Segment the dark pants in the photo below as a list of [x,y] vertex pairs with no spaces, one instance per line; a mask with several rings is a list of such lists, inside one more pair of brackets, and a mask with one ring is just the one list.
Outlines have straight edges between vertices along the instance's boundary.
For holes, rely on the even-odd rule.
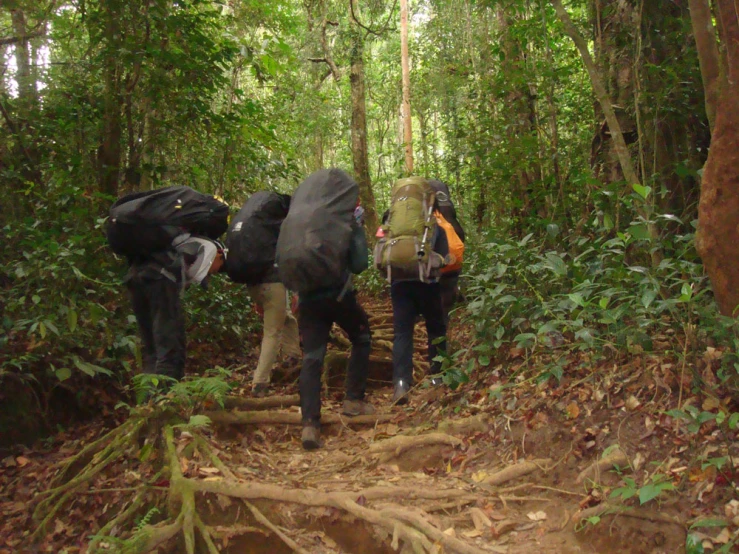
[[441,296],[443,312],[444,312],[445,322],[448,326],[449,314],[457,302],[458,289],[459,273],[454,273],[452,274],[442,275],[439,283],[441,290]]
[[143,372],[161,374],[180,380],[184,376],[185,356],[185,322],[180,297],[180,284],[164,277],[154,279],[144,278],[133,278],[127,282],[142,341]]
[[[446,325],[441,297],[441,288],[439,283],[425,283],[418,281],[405,281],[392,284],[391,291],[394,325],[393,360],[393,378],[396,383],[401,380],[409,385],[413,385],[413,334],[416,315],[422,315],[425,321],[428,337],[428,354],[431,375],[440,372],[440,363],[432,360],[437,356],[439,349],[446,350]],[[445,338],[438,344],[433,344],[438,338]]]
[[334,321],[347,333],[352,345],[352,349],[347,371],[346,388],[346,398],[350,400],[363,400],[365,395],[371,345],[371,337],[368,316],[358,302],[354,292],[348,292],[340,302],[333,298],[324,298],[301,302],[299,312],[299,328],[303,343],[303,361],[299,383],[300,397],[303,425],[320,426],[321,396],[321,375],[330,331]]

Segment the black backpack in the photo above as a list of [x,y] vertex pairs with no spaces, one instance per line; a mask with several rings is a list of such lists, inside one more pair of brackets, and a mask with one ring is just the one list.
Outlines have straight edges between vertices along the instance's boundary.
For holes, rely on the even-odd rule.
[[304,293],[327,288],[342,288],[348,276],[349,249],[352,233],[353,213],[358,201],[359,191],[357,183],[341,169],[319,169],[303,181],[293,195],[289,211],[282,225],[277,245],[276,256],[280,280],[288,289]]
[[232,220],[228,230],[225,244],[228,250],[226,270],[232,281],[249,285],[261,284],[274,268],[277,243],[281,225],[288,212],[290,204],[290,196],[268,191],[260,191],[251,196]]
[[155,190],[133,193],[125,196],[116,201],[110,209],[107,231],[108,243],[113,251],[130,259],[140,258],[167,249],[177,236],[185,232],[213,239],[220,237],[228,227],[229,208],[227,204],[213,196],[201,193],[185,186],[171,186]]

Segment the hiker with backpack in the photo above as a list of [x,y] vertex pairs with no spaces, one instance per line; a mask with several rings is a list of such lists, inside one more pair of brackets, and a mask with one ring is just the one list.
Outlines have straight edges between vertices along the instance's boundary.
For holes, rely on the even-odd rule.
[[291,200],[289,195],[266,191],[260,191],[251,196],[231,222],[226,239],[228,254],[226,269],[229,276],[234,282],[246,284],[250,296],[259,307],[263,320],[263,335],[259,360],[252,381],[252,391],[255,396],[264,396],[269,387],[272,368],[281,347],[288,358],[300,359],[301,353],[297,319],[291,313],[287,289],[280,281],[275,261],[277,244],[281,225],[287,215]]
[[434,214],[438,209],[435,191],[428,180],[417,176],[398,180],[393,187],[390,208],[383,220],[379,240],[375,248],[375,264],[386,276],[391,285],[394,333],[393,348],[393,373],[394,389],[392,403],[405,404],[408,400],[407,395],[413,384],[413,336],[416,317],[420,315],[424,317],[428,338],[428,356],[430,367],[431,383],[435,385],[442,383],[435,375],[439,373],[442,365],[434,360],[440,351],[445,349],[446,323],[439,281],[442,269],[449,261],[449,247],[446,234],[438,224]]
[[305,450],[320,448],[321,377],[329,336],[333,323],[337,323],[347,334],[352,345],[347,371],[346,394],[341,413],[348,416],[374,414],[373,406],[364,400],[366,388],[371,344],[369,318],[359,303],[352,285],[351,275],[360,273],[368,267],[368,248],[363,226],[358,184],[341,169],[320,169],[305,179],[293,194],[289,212],[282,225],[277,245],[276,259],[280,278],[287,288],[299,292],[299,327],[303,342],[303,361],[299,383],[302,424],[301,442]]
[[129,292],[142,341],[143,372],[163,375],[180,380],[184,375],[185,357],[185,320],[180,298],[181,290],[194,283],[207,287],[208,276],[221,270],[225,260],[225,248],[216,240],[228,227],[228,205],[215,197],[203,194],[183,186],[174,186],[161,189],[131,194],[121,198],[111,208],[107,228],[108,242],[115,253],[126,257],[130,268],[124,280]]
[[431,179],[429,183],[436,193],[438,209],[435,213],[438,224],[444,229],[449,245],[449,251],[454,261],[441,269],[440,283],[443,311],[448,325],[450,311],[457,302],[459,280],[465,247],[465,232],[457,218],[456,210],[451,199],[449,188],[445,183],[439,180]]

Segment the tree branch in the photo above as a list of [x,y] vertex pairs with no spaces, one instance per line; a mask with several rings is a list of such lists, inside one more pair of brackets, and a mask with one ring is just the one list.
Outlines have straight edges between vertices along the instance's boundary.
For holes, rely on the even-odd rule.
[[355,0],[349,0],[352,19],[359,27],[365,30],[368,34],[372,34],[379,37],[384,33],[388,31],[395,31],[395,28],[390,29],[389,25],[398,2],[398,0],[394,0],[394,2],[387,19],[382,27],[378,30],[373,29],[363,24],[356,15],[354,7]]
[[4,37],[0,38],[0,46],[3,46],[15,44],[29,40],[35,38],[41,37],[46,35],[45,31],[39,30],[20,36],[16,36]]

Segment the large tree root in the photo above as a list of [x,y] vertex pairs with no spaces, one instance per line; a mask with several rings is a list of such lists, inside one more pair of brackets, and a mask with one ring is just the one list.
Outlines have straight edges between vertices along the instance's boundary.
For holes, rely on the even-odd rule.
[[[197,548],[211,554],[220,554],[216,538],[222,535],[222,527],[209,527],[200,516],[197,503],[202,495],[222,495],[242,502],[265,533],[275,535],[293,551],[302,554],[309,552],[288,531],[275,524],[251,502],[259,499],[305,506],[333,508],[386,532],[392,539],[392,546],[398,551],[401,542],[416,554],[428,554],[443,546],[445,552],[463,554],[481,554],[491,549],[483,550],[462,539],[450,535],[433,523],[434,519],[429,513],[436,504],[454,502],[461,506],[479,499],[479,495],[469,490],[408,487],[377,486],[358,491],[325,492],[309,489],[298,489],[241,480],[219,457],[218,453],[198,427],[180,424],[167,409],[149,410],[134,414],[131,420],[82,449],[80,453],[65,463],[62,471],[68,473],[73,464],[79,464],[87,458],[89,462],[75,475],[44,494],[34,513],[39,525],[32,538],[39,539],[52,519],[70,498],[122,457],[137,458],[140,453],[138,436],[144,428],[156,436],[149,436],[149,444],[161,449],[161,454],[153,457],[163,464],[155,479],[168,479],[169,487],[165,490],[166,498],[151,494],[152,488],[142,483],[124,509],[102,527],[89,545],[88,553],[143,554],[180,539],[184,554],[195,554]],[[299,413],[254,411],[230,412],[224,410],[208,414],[212,420],[221,423],[301,424]],[[421,445],[438,444],[460,445],[460,439],[439,433],[426,435],[397,437],[374,445],[374,452],[396,454]],[[160,508],[166,507],[163,521],[141,527],[130,533],[120,532],[138,516],[152,506],[152,501]],[[194,457],[218,470],[220,476],[200,479],[185,474],[183,457]],[[393,419],[391,415],[349,417],[327,414],[322,417],[325,424],[372,424]],[[422,501],[429,511],[402,506],[402,502]],[[246,527],[238,521],[233,526],[234,532]],[[272,402],[281,405],[292,400],[279,399]],[[178,438],[178,427],[187,432]],[[267,402],[250,405],[263,407]]]
[[377,442],[371,444],[369,449],[372,454],[378,453],[382,454],[379,459],[379,463],[385,463],[390,460],[401,455],[404,452],[411,449],[440,444],[444,445],[457,446],[463,443],[461,440],[455,437],[442,433],[430,433],[412,436],[406,435],[401,435],[385,440]]
[[[302,425],[301,414],[294,412],[268,412],[216,411],[204,413],[215,423],[222,424],[275,424]],[[321,425],[333,425],[338,424],[346,426],[359,425],[373,425],[380,423],[392,421],[397,416],[390,414],[384,414],[357,416],[351,417],[332,414],[322,414],[321,419]]]
[[685,523],[679,519],[662,513],[656,513],[643,508],[634,508],[605,503],[600,505],[589,508],[574,514],[571,521],[577,525],[590,518],[595,517],[604,517],[608,515],[622,516],[660,523],[672,524],[685,528]]
[[579,474],[575,482],[580,484],[587,480],[594,481],[600,478],[601,474],[611,469],[615,466],[624,467],[629,465],[629,459],[621,449],[617,447],[605,457],[596,461]]
[[227,397],[224,403],[225,407],[229,409],[236,409],[248,411],[260,411],[275,408],[285,408],[300,405],[300,399],[299,395],[288,395],[284,396],[270,396],[261,398],[247,397]]
[[489,486],[498,486],[509,481],[520,478],[544,467],[551,463],[551,459],[541,459],[530,461],[523,461],[503,469],[485,478],[482,482]]

